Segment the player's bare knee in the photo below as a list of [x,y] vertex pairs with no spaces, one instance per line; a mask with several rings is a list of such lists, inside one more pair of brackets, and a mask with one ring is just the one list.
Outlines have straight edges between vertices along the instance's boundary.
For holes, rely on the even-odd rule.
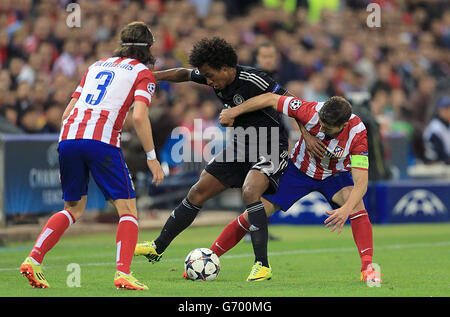
[[261,195],[260,190],[251,185],[244,185],[242,188],[242,196],[243,202],[247,205],[254,203],[260,200],[261,199]]
[[353,189],[353,186],[349,186],[345,187],[341,189],[342,197],[345,201],[347,201]]
[[119,216],[126,215],[131,215],[137,218],[137,214],[136,199],[117,199],[112,202],[115,207],[117,211]]
[[68,207],[69,208],[65,208],[65,210],[69,211],[71,215],[72,215],[76,222],[83,214],[84,212],[84,210],[81,210]]
[[73,217],[74,217],[75,221],[79,219],[83,215],[85,208],[85,200],[81,199],[80,201],[66,201],[64,205],[64,209],[70,212]]
[[355,213],[353,212],[358,212],[364,210],[366,210],[363,200],[361,200],[354,208],[352,212]]
[[353,187],[354,186],[348,186],[341,189],[332,197],[332,201],[334,202],[340,206],[344,205],[345,203],[348,199],[352,191]]
[[197,182],[197,183],[193,185],[190,189],[188,193],[187,198],[189,202],[197,206],[201,206],[205,200],[207,193],[205,189],[202,185]]

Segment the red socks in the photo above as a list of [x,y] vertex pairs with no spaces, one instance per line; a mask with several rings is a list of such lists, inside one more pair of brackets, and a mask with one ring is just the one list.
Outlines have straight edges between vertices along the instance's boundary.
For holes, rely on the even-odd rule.
[[217,239],[213,243],[210,249],[219,257],[228,251],[236,245],[249,231],[249,224],[244,218],[243,213],[237,218],[235,219],[227,225]]
[[51,217],[47,222],[44,228],[38,238],[32,250],[28,256],[31,257],[37,262],[41,264],[46,253],[53,248],[67,228],[75,222],[75,219],[71,213],[67,210],[62,210]]
[[[372,263],[373,251],[373,238],[372,227],[366,210],[363,210],[350,215],[350,219],[353,236],[361,259],[361,271],[365,270],[368,265]],[[210,248],[219,257],[234,247],[249,231],[249,226],[248,222],[244,218],[242,213],[240,216],[228,224]]]
[[[117,253],[116,258],[117,270],[126,274],[130,274],[130,267],[134,251],[138,238],[138,223],[135,217],[129,214],[121,216],[117,230],[116,240],[117,246]],[[67,228],[76,221],[69,211],[64,210],[55,214],[50,218],[37,240],[29,256],[39,263],[42,263],[44,257],[47,252],[53,248]],[[349,216],[353,235],[361,260],[361,271],[365,270],[368,265],[372,263],[373,249],[373,239],[372,226],[366,211],[364,209]],[[249,231],[249,224],[244,218],[243,213],[241,215],[228,224],[210,248],[219,257],[235,246]]]
[[[37,263],[41,264],[46,253],[52,249],[69,226],[75,222],[75,219],[69,211],[64,210],[55,214],[49,219],[37,240],[29,256],[33,258]],[[126,274],[130,274],[130,267],[134,251],[138,237],[138,223],[136,218],[131,215],[123,215],[120,219],[116,234],[117,252],[116,258],[117,266],[117,270]]]
[[361,271],[366,270],[367,266],[372,263],[373,249],[373,238],[372,227],[366,209],[352,214],[349,216],[353,235],[361,260],[362,265],[361,267]]
[[116,258],[116,270],[126,274],[130,274],[130,267],[138,237],[138,223],[136,218],[130,214],[126,214],[121,216],[120,218],[116,236],[117,251]]

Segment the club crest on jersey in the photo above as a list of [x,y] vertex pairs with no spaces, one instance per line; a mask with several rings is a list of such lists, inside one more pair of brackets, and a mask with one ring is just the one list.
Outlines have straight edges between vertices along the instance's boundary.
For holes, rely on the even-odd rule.
[[302,102],[301,101],[297,99],[294,99],[290,101],[289,106],[291,109],[291,110],[295,111],[295,110],[299,109],[302,104]]
[[244,98],[241,95],[238,94],[234,95],[233,100],[233,101],[236,106],[242,104],[244,102]]
[[342,147],[338,146],[336,146],[332,153],[334,157],[339,158],[341,158],[343,156],[344,150]]

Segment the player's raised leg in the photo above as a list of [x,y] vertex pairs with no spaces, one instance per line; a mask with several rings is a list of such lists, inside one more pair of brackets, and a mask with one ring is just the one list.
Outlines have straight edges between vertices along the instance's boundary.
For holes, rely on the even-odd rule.
[[79,201],[65,202],[65,206],[64,210],[58,212],[51,216],[37,239],[31,251],[20,267],[21,274],[28,279],[31,286],[41,288],[47,288],[50,286],[43,273],[41,265],[45,256],[56,244],[64,233],[76,220],[80,218],[84,211],[87,197],[85,194]]
[[188,194],[176,208],[172,212],[161,231],[157,239],[137,244],[134,255],[143,255],[147,257],[151,263],[159,261],[163,253],[175,237],[185,229],[194,221],[204,202],[220,193],[228,187],[222,183],[215,177],[206,171],[204,170],[202,173],[198,182],[191,187]]

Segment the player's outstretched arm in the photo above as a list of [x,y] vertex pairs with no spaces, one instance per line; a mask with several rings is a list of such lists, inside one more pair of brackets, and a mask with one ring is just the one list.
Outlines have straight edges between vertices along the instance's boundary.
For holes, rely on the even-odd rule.
[[[231,108],[222,110],[219,118],[222,126],[232,126],[235,118],[241,114],[258,110],[271,106],[276,110],[279,111],[278,106],[279,99],[283,96],[271,93],[265,93],[249,99],[238,106]],[[320,160],[325,156],[326,149],[323,143],[317,138],[311,135],[297,118],[295,118],[306,143],[306,149],[314,156]],[[295,97],[289,93],[288,95]]]
[[162,168],[159,162],[156,158],[156,154],[154,150],[154,143],[152,135],[151,125],[148,114],[148,108],[146,103],[141,101],[135,101],[133,113],[133,117],[134,125],[135,129],[144,150],[147,154],[147,164],[149,168],[153,175],[152,183],[156,183],[157,186],[163,181],[164,177],[164,173]]
[[156,81],[164,81],[177,82],[181,82],[190,81],[191,79],[191,74],[192,70],[191,69],[181,68],[175,68],[171,69],[160,71],[153,72],[153,73],[155,77]]
[[231,108],[222,110],[219,118],[222,126],[231,126],[233,123],[235,118],[243,114],[248,112],[252,112],[258,110],[271,106],[276,110],[278,101],[282,96],[277,94],[269,93],[265,93],[254,97],[247,100],[238,106]]

